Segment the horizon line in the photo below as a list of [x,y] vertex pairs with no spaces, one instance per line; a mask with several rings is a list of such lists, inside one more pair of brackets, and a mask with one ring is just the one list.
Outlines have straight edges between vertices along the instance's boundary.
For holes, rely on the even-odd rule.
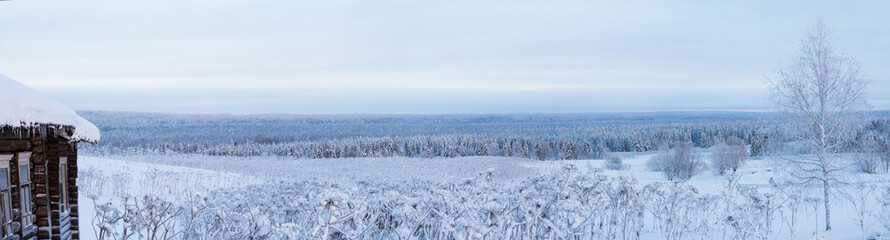
[[[343,116],[358,115],[418,115],[422,116],[449,115],[561,115],[584,114],[626,114],[649,113],[769,113],[782,112],[777,110],[757,109],[678,109],[674,110],[651,110],[629,111],[599,111],[577,112],[478,112],[454,112],[432,113],[382,112],[376,113],[372,112],[358,113],[301,113],[285,112],[253,113],[221,112],[202,112],[172,111],[168,112],[160,111],[115,110],[75,110],[79,112],[139,113],[152,114],[167,114],[190,115],[233,115],[237,116],[258,115],[318,115],[335,116],[339,115]],[[890,111],[890,109],[871,109],[864,112],[873,112]]]

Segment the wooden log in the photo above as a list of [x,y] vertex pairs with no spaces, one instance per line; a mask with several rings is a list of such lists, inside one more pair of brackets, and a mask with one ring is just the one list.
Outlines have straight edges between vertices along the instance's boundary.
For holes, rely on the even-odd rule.
[[[41,153],[33,153],[32,151],[32,155],[31,160],[34,165],[44,165],[46,162],[46,158],[45,154]],[[33,147],[32,149],[34,149]]]
[[50,237],[50,231],[48,227],[40,227],[37,236],[40,239],[49,239]]
[[47,149],[46,145],[42,143],[38,144],[34,143],[34,141],[31,142],[32,146],[31,150],[33,154],[41,154],[41,155],[46,153]]
[[33,178],[33,182],[40,185],[45,186],[46,182],[47,184],[47,179],[44,177],[41,176],[44,174],[34,174],[36,175],[34,179]]
[[27,140],[0,140],[0,152],[12,152],[29,151],[31,148],[31,142]]
[[33,167],[33,172],[36,174],[40,174],[42,175],[46,173],[47,167],[43,165],[36,165],[34,166]]
[[36,208],[35,216],[39,217],[38,218],[38,220],[39,222],[41,218],[46,219],[49,215],[48,206],[40,206]]
[[42,194],[42,195],[46,195],[46,184],[44,183],[36,183],[35,181],[33,192],[35,194],[38,196]]
[[[54,183],[59,181],[60,180],[60,176],[58,175],[58,171],[49,171],[49,173],[47,175],[47,179],[52,182]],[[54,168],[52,166],[48,166],[48,170],[50,169],[58,169],[58,165]],[[55,173],[57,174],[54,174]]]
[[46,142],[44,138],[40,136],[35,136],[30,139],[32,143],[32,144],[37,145],[44,145],[45,143]]

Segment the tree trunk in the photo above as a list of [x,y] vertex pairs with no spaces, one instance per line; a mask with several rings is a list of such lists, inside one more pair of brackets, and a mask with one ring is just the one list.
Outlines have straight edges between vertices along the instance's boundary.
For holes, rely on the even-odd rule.
[[827,231],[831,230],[830,215],[830,211],[829,190],[829,185],[828,181],[823,181],[824,204],[825,210],[825,221],[826,231]]

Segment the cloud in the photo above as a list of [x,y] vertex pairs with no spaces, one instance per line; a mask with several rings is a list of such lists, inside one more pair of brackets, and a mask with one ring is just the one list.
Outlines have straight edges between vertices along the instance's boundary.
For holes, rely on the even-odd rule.
[[[880,30],[890,17],[871,4],[824,2],[784,2],[760,1],[737,3],[685,1],[663,2],[594,1],[539,2],[529,1],[457,1],[435,2],[397,1],[122,1],[100,0],[73,2],[52,0],[0,2],[0,72],[83,109],[132,110],[140,111],[373,113],[380,112],[579,112],[628,110],[764,108],[764,74],[795,53],[806,24],[821,16],[838,27],[842,46],[857,55],[875,80],[871,95],[875,108],[890,108],[890,82],[877,80],[887,78],[890,34]],[[110,96],[124,100],[109,103]]]

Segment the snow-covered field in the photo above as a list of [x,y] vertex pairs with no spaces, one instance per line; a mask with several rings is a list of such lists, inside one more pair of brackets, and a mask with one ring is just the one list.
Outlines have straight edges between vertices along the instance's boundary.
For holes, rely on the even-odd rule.
[[[810,239],[816,236],[832,239],[861,239],[888,232],[890,213],[888,176],[851,173],[851,184],[841,188],[848,192],[835,197],[833,211],[834,231],[824,232],[817,190],[809,191],[809,187],[773,185],[769,179],[775,176],[775,159],[756,159],[747,161],[739,181],[742,190],[727,190],[725,179],[707,170],[681,185],[673,185],[660,173],[647,171],[644,163],[656,153],[623,153],[626,170],[601,170],[603,160],[538,161],[518,158],[480,157],[417,159],[411,158],[303,159],[248,157],[213,157],[197,155],[81,156],[80,190],[81,222],[99,224],[120,238],[124,232],[147,235],[164,232],[177,237],[188,236],[199,239],[260,237],[300,239],[307,238],[435,238],[470,239],[533,238],[537,236],[561,238],[680,239],[791,239]],[[81,227],[84,239],[94,239],[100,228]],[[157,200],[147,200],[144,195],[156,196]]]
[[399,182],[409,180],[418,180],[439,182],[451,179],[460,179],[474,176],[479,172],[493,167],[499,172],[497,180],[520,180],[537,174],[542,170],[538,168],[540,161],[518,158],[490,157],[440,158],[407,158],[403,157],[385,158],[312,159],[301,158],[251,157],[238,157],[174,154],[172,155],[150,155],[112,156],[112,158],[123,159],[128,161],[171,166],[180,166],[280,180],[305,181],[318,181],[338,183],[347,183],[360,181],[389,182]]

